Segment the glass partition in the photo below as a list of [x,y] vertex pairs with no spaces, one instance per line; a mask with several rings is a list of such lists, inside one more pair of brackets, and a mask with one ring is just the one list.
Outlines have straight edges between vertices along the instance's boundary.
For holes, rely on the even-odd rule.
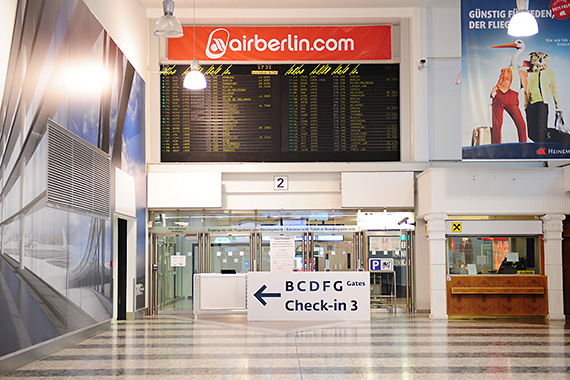
[[513,237],[501,236],[454,236],[447,238],[447,274],[454,274],[540,274],[541,260],[538,236],[517,236]]
[[210,273],[222,273],[222,271],[229,273],[247,273],[250,269],[250,239],[249,235],[243,236],[224,235],[220,236],[212,236],[210,239]]

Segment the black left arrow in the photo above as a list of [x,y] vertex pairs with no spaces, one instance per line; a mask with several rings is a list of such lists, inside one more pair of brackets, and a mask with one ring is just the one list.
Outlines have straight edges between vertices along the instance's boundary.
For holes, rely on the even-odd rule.
[[263,293],[263,291],[268,287],[265,285],[263,285],[259,290],[254,293],[254,295],[260,302],[264,307],[267,303],[263,298],[264,297],[281,297],[281,293]]

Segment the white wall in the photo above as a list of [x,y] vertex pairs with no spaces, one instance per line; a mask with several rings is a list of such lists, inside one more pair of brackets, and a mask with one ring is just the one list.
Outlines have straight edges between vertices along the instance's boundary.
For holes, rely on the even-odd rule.
[[428,102],[430,134],[429,138],[430,160],[460,160],[462,155],[461,126],[461,84],[456,84],[461,68],[461,39],[460,8],[429,8],[427,13],[428,23],[427,37],[429,89]]
[[5,84],[7,68],[8,65],[10,49],[16,11],[18,0],[2,0],[0,3],[0,97],[3,96]]
[[136,0],[83,0],[95,16],[128,59],[142,78],[147,82],[148,78],[148,25],[146,15],[146,9]]
[[418,197],[416,208],[418,218],[431,213],[446,213],[450,215],[542,215],[551,213],[558,214],[570,214],[570,199],[564,191],[564,169],[552,168],[502,169],[481,168],[477,169],[463,168],[457,169],[430,169],[420,174],[417,181]]
[[414,260],[414,279],[415,301],[415,308],[419,311],[430,311],[430,273],[429,250],[428,238],[425,232],[425,220],[416,217],[415,243]]
[[[405,26],[402,35],[401,45],[402,49],[400,58],[403,72],[401,91],[401,103],[407,107],[402,113],[402,128],[404,129],[402,142],[403,162],[428,161],[427,103],[427,73],[417,71],[417,62],[422,54],[422,34],[426,24],[420,18],[420,13],[417,8],[391,8],[295,9],[207,9],[196,9],[196,25],[203,25],[363,25],[401,23]],[[160,163],[160,88],[158,71],[160,59],[164,56],[164,39],[155,38],[149,30],[150,60],[151,71],[149,84],[150,90],[148,99],[150,128],[148,131],[150,140],[149,163]],[[179,8],[174,12],[183,24],[192,25],[192,10]],[[147,12],[151,26],[162,13],[160,9],[152,9]],[[417,89],[418,95],[412,99]],[[421,94],[422,88],[425,95]]]
[[[279,164],[157,164],[148,166],[149,178],[156,173],[180,174],[182,179],[189,173],[197,176],[214,171],[222,173],[222,201],[220,209],[328,209],[380,207],[412,209],[414,192],[413,173],[423,171],[428,167],[424,164],[376,163],[287,163]],[[362,197],[358,200],[351,199],[352,204],[342,204],[341,175],[350,171],[370,174],[360,176],[359,187],[368,189],[368,197]],[[394,184],[377,181],[380,173],[380,177],[393,182],[398,178],[399,191],[407,195],[394,204],[395,199],[388,199],[393,192]],[[288,190],[275,190],[274,183],[274,176],[288,176]],[[197,206],[193,208],[205,208],[210,204],[203,203],[202,207]],[[386,173],[396,172],[398,168],[403,168],[401,173]]]
[[[144,80],[148,81],[148,29],[146,15],[146,9],[136,0],[83,0],[113,39]],[[0,5],[0,97],[3,94],[9,57],[15,17],[18,0],[1,0]]]

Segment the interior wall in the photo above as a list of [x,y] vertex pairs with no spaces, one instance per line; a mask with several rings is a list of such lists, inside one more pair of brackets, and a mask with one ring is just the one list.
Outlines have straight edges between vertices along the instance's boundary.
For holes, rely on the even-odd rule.
[[462,168],[460,169],[430,169],[420,174],[417,178],[418,197],[416,207],[418,218],[431,213],[443,213],[459,215],[542,215],[550,213],[561,214],[570,214],[570,198],[564,193],[564,170],[555,168],[499,169],[482,168],[476,169]]
[[0,2],[0,94],[4,94],[4,89],[9,58],[12,37],[14,26],[14,22],[18,0],[4,0]]
[[[15,326],[20,324],[34,307],[39,317],[39,302],[51,301],[46,310],[57,307],[62,313],[45,313],[44,324],[32,324],[21,334],[22,340],[9,339],[19,345],[11,347],[10,352],[18,351],[111,318],[111,280],[112,252],[111,226],[107,215],[87,214],[84,208],[75,205],[59,208],[49,207],[46,193],[41,191],[47,168],[44,161],[46,143],[41,143],[47,117],[73,133],[83,142],[110,155],[112,168],[120,168],[135,179],[137,216],[140,223],[133,225],[139,228],[131,243],[135,253],[132,260],[140,284],[145,285],[145,255],[146,198],[144,114],[144,82],[87,6],[81,1],[68,0],[55,2],[47,0],[18,1],[15,34],[7,33],[16,42],[2,45],[9,49],[1,52],[9,59],[2,103],[3,148],[2,153],[3,192],[2,213],[3,248],[9,241],[19,252],[2,252],[3,259],[13,258],[27,276],[25,280],[38,285],[31,290],[37,296],[17,305],[18,313],[9,312]],[[64,79],[74,79],[75,62],[83,62],[79,69],[85,70],[86,62],[105,62],[115,81],[103,92],[100,80],[91,87],[87,80],[78,87],[64,85]],[[53,326],[51,335],[45,334],[46,326]],[[15,285],[24,290],[24,282],[18,281]],[[33,340],[27,337],[37,332]]]
[[224,173],[223,178],[222,204],[224,209],[341,209],[340,173],[280,173],[275,174],[288,176],[289,190],[274,190],[274,175],[270,173]]
[[128,59],[146,83],[148,79],[148,29],[146,15],[146,9],[136,0],[83,0],[88,7]]
[[425,220],[416,217],[415,241],[414,262],[414,276],[415,304],[416,310],[424,312],[430,310],[430,268],[428,239],[425,230]]
[[461,128],[461,85],[457,83],[461,70],[461,35],[460,12],[459,8],[428,8],[427,13],[428,24],[427,33],[427,70],[429,78],[428,84],[429,92],[428,100],[429,118],[429,138],[430,160],[461,160],[462,155]]
[[[403,110],[401,122],[403,130],[402,149],[402,162],[428,162],[427,115],[427,97],[421,94],[421,89],[427,94],[427,73],[420,72],[416,69],[418,60],[422,53],[420,40],[425,23],[419,19],[420,15],[417,8],[377,8],[371,9],[356,8],[352,9],[281,9],[277,12],[273,9],[196,9],[196,25],[277,25],[367,25],[399,23],[406,26],[401,31],[400,47],[401,51],[399,59],[403,68],[400,96],[402,105],[408,107],[413,116],[408,118],[409,112]],[[161,15],[155,10],[149,10],[149,43],[150,49],[149,112],[150,125],[158,127],[150,129],[149,163],[158,164],[160,160],[160,79],[158,74],[161,57],[165,57],[165,41],[152,35],[153,20]],[[176,10],[176,15],[184,25],[192,25],[192,14],[189,18],[186,8]],[[419,96],[414,96],[416,89],[420,92]],[[415,130],[412,123],[417,123]],[[232,18],[226,17],[230,13]],[[412,136],[410,130],[414,131]]]

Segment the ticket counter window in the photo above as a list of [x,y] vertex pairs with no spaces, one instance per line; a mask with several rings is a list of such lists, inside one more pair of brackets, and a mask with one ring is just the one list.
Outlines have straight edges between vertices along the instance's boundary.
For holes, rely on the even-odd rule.
[[496,237],[466,236],[455,236],[446,238],[448,274],[467,274],[471,275],[480,274],[540,274],[540,253],[538,236]]

